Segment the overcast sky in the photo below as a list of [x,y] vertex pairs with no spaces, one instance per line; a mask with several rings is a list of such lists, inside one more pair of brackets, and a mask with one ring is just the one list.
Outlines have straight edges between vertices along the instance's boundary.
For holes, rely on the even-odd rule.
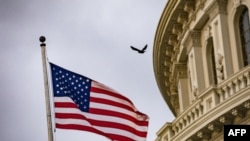
[[[1,92],[0,113],[0,126],[1,124],[0,137],[1,141],[47,141],[47,129],[44,88],[41,53],[39,38],[42,35],[46,36],[46,47],[48,60],[56,64],[72,71],[86,76],[102,83],[112,88],[121,93],[132,101],[139,111],[145,113],[150,117],[147,141],[152,141],[156,139],[156,132],[161,128],[164,123],[173,121],[173,117],[162,97],[157,86],[154,75],[152,57],[153,43],[156,29],[167,0],[0,0],[0,7],[0,88]],[[56,141],[109,141],[107,138],[88,132],[69,130],[63,130],[57,129],[55,135]],[[130,49],[130,44],[141,49],[145,44],[149,44],[146,54],[140,54]]]

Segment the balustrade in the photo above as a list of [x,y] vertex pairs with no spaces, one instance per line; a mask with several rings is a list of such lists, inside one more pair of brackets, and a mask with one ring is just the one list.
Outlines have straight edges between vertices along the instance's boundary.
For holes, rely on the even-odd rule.
[[[224,102],[232,96],[236,94],[250,86],[250,67],[248,67],[226,79],[217,85],[214,92],[209,94],[217,94],[219,99],[215,106]],[[204,110],[204,105],[203,107],[205,101],[203,100],[206,95],[207,97],[207,91],[204,91],[204,93],[200,93],[201,97],[195,102],[185,111],[180,115],[173,121],[170,129],[173,134],[171,134],[170,138],[172,138],[176,136],[181,132],[187,128],[185,127],[187,127],[192,124],[197,120],[204,115],[207,110]],[[220,120],[226,122],[224,118],[222,117],[221,116]]]

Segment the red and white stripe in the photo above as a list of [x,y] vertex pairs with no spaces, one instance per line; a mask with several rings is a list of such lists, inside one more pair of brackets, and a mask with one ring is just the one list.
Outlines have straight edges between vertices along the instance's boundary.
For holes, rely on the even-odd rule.
[[91,91],[90,95],[90,99],[89,112],[82,112],[75,104],[70,97],[54,97],[55,111],[55,118],[56,128],[71,129],[81,130],[93,132],[105,136],[114,141],[145,141],[146,139],[148,127],[148,116],[138,111],[130,100],[111,89],[105,86],[94,81],[92,81]]

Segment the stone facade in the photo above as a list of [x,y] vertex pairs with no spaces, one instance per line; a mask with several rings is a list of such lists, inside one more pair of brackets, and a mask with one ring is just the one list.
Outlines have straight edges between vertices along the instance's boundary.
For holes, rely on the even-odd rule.
[[168,106],[176,118],[172,121],[165,124],[157,133],[158,138],[154,141],[223,141],[223,125],[228,124],[250,124],[250,27],[249,21],[250,9],[250,0],[168,0],[159,22],[154,41],[153,58],[154,71],[156,80],[161,93]]

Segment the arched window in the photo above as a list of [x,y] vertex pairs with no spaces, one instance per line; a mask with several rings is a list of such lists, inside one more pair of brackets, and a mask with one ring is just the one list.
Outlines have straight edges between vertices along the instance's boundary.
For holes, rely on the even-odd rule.
[[214,51],[213,40],[211,36],[207,41],[207,56],[208,68],[209,80],[209,84],[217,84],[217,77],[216,66],[215,55]]
[[239,20],[240,37],[241,39],[242,54],[244,66],[248,65],[249,63],[250,65],[250,30],[249,15],[248,10],[245,6],[241,13]]

